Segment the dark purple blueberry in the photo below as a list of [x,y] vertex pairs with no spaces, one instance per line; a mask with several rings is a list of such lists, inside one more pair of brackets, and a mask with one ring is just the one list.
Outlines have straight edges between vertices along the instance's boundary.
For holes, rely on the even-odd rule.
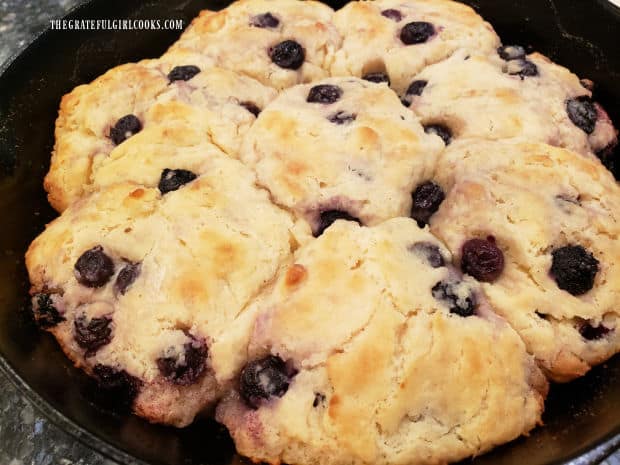
[[141,267],[139,263],[127,263],[121,270],[118,275],[116,279],[115,285],[115,289],[123,295],[125,294],[127,290],[133,283],[140,273]]
[[201,72],[200,68],[196,66],[192,65],[186,65],[182,66],[177,66],[172,69],[168,74],[168,78],[170,82],[179,81],[188,81]]
[[414,80],[409,86],[406,91],[406,95],[411,96],[420,96],[424,90],[428,83],[428,81],[424,80]]
[[470,239],[463,244],[461,251],[461,268],[463,272],[469,274],[479,281],[484,282],[493,282],[500,276],[504,268],[504,258],[503,253],[497,246],[493,238],[486,239]]
[[386,9],[381,12],[381,15],[387,18],[396,22],[398,22],[402,20],[402,15],[400,11],[395,9]]
[[315,396],[313,402],[313,407],[315,408],[324,403],[326,399],[326,397],[324,394],[320,393],[315,393]]
[[262,402],[273,396],[281,397],[287,392],[291,379],[294,374],[284,361],[280,358],[276,356],[267,356],[266,358],[255,360],[248,363],[241,373],[239,390],[242,397],[249,407],[258,408]]
[[361,225],[361,221],[357,218],[344,211],[338,210],[328,210],[320,213],[320,219],[318,227],[314,234],[314,237],[318,237],[323,234],[323,232],[337,220],[353,221]]
[[582,337],[587,340],[597,340],[602,338],[610,332],[611,330],[602,324],[595,326],[588,322],[584,322],[579,328],[579,331]]
[[115,407],[119,407],[124,410],[130,408],[143,383],[137,378],[128,374],[125,370],[120,370],[101,364],[96,364],[93,369],[93,374],[97,379],[98,383],[98,387],[102,392],[99,394],[104,394],[104,397],[111,401]]
[[42,293],[33,295],[33,313],[35,321],[40,328],[44,329],[48,329],[53,327],[66,320],[59,312],[55,306],[52,297],[55,294]]
[[260,28],[276,28],[280,23],[279,19],[274,16],[269,12],[261,14],[254,16],[251,20],[250,25]]
[[400,38],[405,45],[410,45],[423,43],[429,40],[435,33],[435,28],[431,23],[425,22],[410,22],[401,29]]
[[110,343],[112,338],[112,328],[110,327],[112,320],[107,317],[94,318],[87,322],[87,317],[83,315],[75,319],[74,324],[74,336],[77,343],[80,347],[86,350],[86,356],[94,355],[98,349]]
[[589,252],[580,245],[569,245],[556,249],[552,253],[552,265],[550,271],[551,275],[555,280],[559,288],[566,291],[575,296],[584,294],[590,290],[593,286],[595,277],[599,269],[599,261]]
[[190,171],[183,169],[174,169],[172,170],[167,168],[163,170],[158,186],[161,193],[165,194],[169,192],[178,190],[182,186],[196,179],[197,175]]
[[508,74],[513,75],[518,75],[523,79],[526,77],[531,77],[538,76],[539,73],[536,64],[526,59],[520,59],[509,62],[508,69]]
[[377,83],[387,83],[388,87],[390,84],[390,80],[388,74],[385,72],[375,72],[373,73],[369,73],[363,76],[362,79],[363,79],[370,82]]
[[305,52],[302,46],[298,43],[292,40],[286,40],[269,49],[269,55],[273,63],[282,68],[295,70],[301,67],[305,59]]
[[440,186],[431,181],[427,181],[419,185],[412,194],[412,201],[411,217],[417,221],[419,226],[422,227],[429,222],[430,218],[438,209],[445,198],[445,194]]
[[526,51],[524,47],[517,45],[504,45],[496,49],[501,59],[508,61],[518,59],[523,59],[526,55]]
[[135,115],[129,114],[121,118],[116,122],[115,126],[110,129],[110,138],[116,146],[120,144],[130,137],[136,134],[142,130],[142,124],[140,121]]
[[350,123],[356,119],[356,115],[343,111],[339,111],[327,117],[329,121],[335,124],[341,125]]
[[205,342],[197,339],[193,339],[183,346],[183,358],[177,353],[171,356],[165,356],[157,359],[156,363],[161,374],[169,381],[175,384],[187,386],[195,383],[202,375],[206,369],[206,362],[208,351]]
[[591,134],[594,130],[597,118],[597,111],[594,104],[588,96],[582,96],[573,99],[569,99],[566,103],[566,111],[572,123],[588,134]]
[[452,140],[452,133],[450,129],[446,126],[441,124],[430,124],[424,126],[425,133],[429,134],[433,134],[439,136],[443,141],[446,146],[450,144]]
[[114,264],[112,260],[103,250],[102,246],[95,246],[82,254],[75,263],[74,270],[75,277],[79,283],[87,287],[96,288],[104,286],[114,274]]
[[439,281],[432,289],[432,294],[435,299],[444,303],[449,307],[449,311],[460,316],[465,317],[471,316],[475,314],[476,301],[475,297],[472,293],[465,297],[462,294],[457,288],[459,284],[443,281]]
[[257,118],[261,111],[261,110],[255,103],[248,101],[244,102],[240,102],[239,105],[243,107]]
[[330,104],[334,103],[340,99],[342,95],[343,91],[340,87],[333,85],[325,84],[321,84],[315,86],[311,88],[308,94],[306,101],[309,103],[313,103]]
[[429,242],[418,242],[409,247],[409,250],[422,256],[429,264],[432,268],[437,268],[445,266],[445,261],[438,246]]

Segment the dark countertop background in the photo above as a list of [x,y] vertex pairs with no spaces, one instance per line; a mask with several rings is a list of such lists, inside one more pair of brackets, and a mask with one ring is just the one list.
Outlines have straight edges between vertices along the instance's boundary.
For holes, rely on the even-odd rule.
[[[4,375],[0,372],[0,465],[115,465],[115,463],[90,450],[52,424],[24,398]],[[51,18],[61,17],[83,0],[0,0],[0,65],[4,62],[47,26]],[[620,465],[620,450],[610,457],[600,465]],[[582,465],[583,461],[578,459],[566,465]]]

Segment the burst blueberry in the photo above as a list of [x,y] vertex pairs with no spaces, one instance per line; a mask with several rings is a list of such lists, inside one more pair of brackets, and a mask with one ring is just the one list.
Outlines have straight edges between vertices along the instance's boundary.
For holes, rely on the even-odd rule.
[[566,110],[569,117],[573,124],[578,127],[586,133],[591,134],[595,128],[597,117],[597,111],[595,105],[588,96],[576,97],[578,98],[571,99],[566,102]]
[[481,239],[477,238],[466,241],[463,245],[461,251],[461,268],[463,272],[468,274],[481,282],[492,282],[498,279],[504,268],[504,258],[503,253],[496,244],[493,238]]
[[475,297],[471,292],[466,295],[457,287],[461,284],[444,281],[440,281],[434,285],[431,291],[434,298],[439,301],[447,305],[451,314],[452,313],[464,317],[475,315],[476,301]]
[[432,181],[428,181],[418,185],[412,195],[412,201],[411,218],[415,219],[420,227],[422,227],[429,222],[431,217],[439,208],[439,207],[445,198],[445,195],[441,187]]
[[116,146],[120,144],[130,137],[136,134],[142,130],[142,124],[140,121],[135,115],[129,114],[120,118],[110,130],[110,138]]
[[76,278],[79,283],[87,287],[96,288],[104,286],[110,279],[114,273],[114,264],[112,260],[103,250],[102,246],[95,246],[85,252],[79,257],[74,266],[74,273]]
[[204,341],[194,338],[189,342],[184,344],[182,356],[178,353],[171,355],[166,355],[157,359],[156,363],[161,374],[169,381],[175,384],[186,386],[196,383],[200,378],[206,369],[206,362],[208,351]]
[[555,249],[552,253],[552,262],[550,273],[555,280],[559,288],[566,291],[575,296],[584,294],[593,288],[595,277],[599,270],[599,262],[593,255],[580,245],[568,245]]
[[196,179],[197,175],[188,170],[182,169],[169,169],[167,168],[163,170],[158,186],[159,189],[162,194],[177,190],[184,185]]
[[286,40],[272,47],[269,51],[269,55],[273,63],[282,68],[295,70],[301,67],[305,59],[305,52],[302,46],[294,40]]
[[328,210],[321,213],[319,220],[319,224],[314,234],[314,237],[318,237],[323,234],[323,232],[337,220],[353,221],[361,225],[361,221],[357,218],[344,211],[338,210]]
[[400,11],[395,9],[386,9],[381,12],[381,15],[387,18],[396,22],[398,22],[402,20],[402,15]]
[[48,329],[53,327],[66,320],[59,312],[54,303],[53,294],[45,293],[34,294],[33,301],[33,306],[32,308],[35,321],[40,328],[44,329]]
[[354,114],[343,111],[339,111],[329,116],[328,115],[328,120],[333,123],[339,125],[349,124],[356,119],[356,115]]
[[291,380],[295,373],[282,359],[276,356],[271,355],[264,358],[252,361],[247,364],[241,373],[239,387],[240,394],[248,406],[255,409],[259,407],[263,402],[273,397],[282,397],[288,390]]
[[433,134],[439,136],[443,141],[446,146],[450,144],[452,140],[452,133],[450,129],[446,126],[441,124],[429,124],[424,126],[425,133],[429,134]]
[[606,336],[611,330],[602,324],[594,326],[589,322],[585,322],[579,326],[579,331],[581,335],[584,339],[592,341],[594,340],[598,340]]
[[432,243],[428,242],[417,242],[409,247],[409,250],[423,258],[432,268],[437,268],[445,266],[445,261],[443,256],[438,246]]
[[435,28],[431,23],[425,22],[410,22],[401,29],[400,38],[405,45],[411,45],[423,43],[429,40],[435,33]]
[[260,28],[276,28],[280,22],[278,18],[273,15],[269,12],[265,12],[267,13],[260,14],[253,17],[250,23],[252,26]]
[[370,82],[377,83],[387,83],[388,87],[390,84],[390,80],[388,74],[385,72],[372,72],[374,73],[369,73],[364,75],[362,78],[363,79]]
[[76,343],[82,348],[86,350],[86,356],[91,356],[95,354],[98,349],[110,343],[112,338],[112,330],[111,326],[112,320],[108,317],[104,316],[87,320],[87,316],[83,315],[75,319],[74,324],[74,335]]
[[170,82],[179,81],[187,81],[191,79],[201,72],[200,68],[194,65],[175,66],[168,74],[168,78]]
[[309,103],[313,103],[330,104],[334,103],[340,99],[343,93],[342,89],[338,86],[327,84],[321,84],[312,87],[309,92],[306,101]]
[[140,273],[141,268],[139,263],[127,263],[121,270],[118,275],[116,279],[115,286],[116,291],[123,295],[125,294],[127,290],[133,283],[136,279]]
[[499,55],[503,60],[507,61],[525,58],[526,54],[526,51],[524,47],[517,45],[503,45],[498,48],[497,51]]

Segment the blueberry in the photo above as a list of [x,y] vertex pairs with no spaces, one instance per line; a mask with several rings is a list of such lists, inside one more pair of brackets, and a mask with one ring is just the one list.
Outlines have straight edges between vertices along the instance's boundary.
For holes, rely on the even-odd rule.
[[178,190],[182,186],[196,179],[197,175],[190,171],[183,169],[174,169],[172,170],[167,168],[163,170],[158,186],[161,193],[165,194],[169,192]]
[[386,9],[381,12],[381,15],[396,22],[398,22],[402,20],[402,15],[400,11],[395,9]]
[[129,263],[122,268],[118,275],[116,279],[115,285],[115,289],[123,295],[125,294],[127,290],[133,283],[140,273],[140,264],[136,263]]
[[579,327],[579,331],[582,337],[587,340],[597,340],[602,338],[606,335],[611,331],[610,329],[601,324],[594,326],[590,322],[585,322]]
[[182,66],[177,66],[172,69],[168,74],[168,78],[170,82],[179,81],[188,81],[201,72],[200,68],[196,66],[192,65],[186,65]]
[[338,210],[328,210],[320,213],[320,219],[318,227],[314,234],[314,237],[318,237],[323,234],[323,232],[337,220],[341,219],[348,221],[353,221],[361,225],[361,221],[357,218],[352,216],[348,213],[344,211]]
[[94,355],[98,349],[110,343],[112,338],[112,328],[110,327],[112,320],[107,317],[94,318],[87,322],[86,316],[82,315],[74,320],[74,336],[77,343],[80,347],[86,350],[86,356]]
[[260,28],[276,28],[280,23],[279,19],[274,16],[269,12],[261,14],[254,16],[251,20],[250,25]]
[[287,391],[289,387],[291,379],[294,374],[283,360],[276,356],[268,356],[264,358],[252,361],[247,364],[241,373],[239,390],[242,397],[248,406],[255,409],[259,407],[263,400],[267,400],[273,396],[282,397]]
[[431,181],[427,181],[419,185],[412,194],[412,201],[411,218],[415,219],[420,227],[422,227],[429,222],[430,218],[438,209],[445,198],[445,195],[440,186]]
[[417,254],[428,262],[431,267],[436,268],[445,266],[445,261],[438,246],[429,242],[418,242],[409,247],[410,251]]
[[124,410],[130,408],[143,383],[137,378],[130,375],[124,370],[119,370],[102,364],[98,364],[93,367],[93,375],[97,378],[98,384],[98,388],[103,391],[98,394],[104,394],[106,398],[112,401],[115,407],[119,407]]
[[470,239],[463,244],[461,251],[461,268],[463,272],[469,274],[479,281],[484,282],[493,282],[500,276],[504,268],[504,258],[503,253],[497,246],[492,238],[487,239]]
[[467,296],[464,296],[462,292],[459,293],[458,284],[444,281],[437,282],[432,289],[432,294],[435,299],[444,303],[449,307],[449,311],[460,316],[465,317],[471,316],[475,314],[476,301],[475,296],[469,292]]
[[339,111],[329,116],[328,115],[328,120],[334,124],[341,125],[350,123],[356,119],[356,115],[354,114],[348,113],[344,111]]
[[34,294],[33,301],[33,306],[32,308],[35,321],[40,328],[44,329],[48,329],[53,327],[66,320],[58,311],[54,304],[53,297],[54,294],[42,293]]
[[105,254],[101,246],[95,246],[85,252],[79,257],[74,266],[74,273],[76,278],[79,283],[87,287],[96,288],[104,286],[110,279],[114,273],[114,264],[111,258]]
[[536,64],[526,59],[519,59],[517,60],[513,60],[509,62],[507,69],[508,74],[513,75],[517,75],[524,79],[525,77],[529,77],[538,76],[539,73]]
[[594,130],[597,118],[597,112],[595,107],[590,98],[586,96],[582,96],[573,99],[569,99],[566,103],[566,111],[572,123],[588,134],[591,134]]
[[584,294],[590,290],[593,286],[595,277],[599,269],[599,262],[591,253],[587,251],[580,245],[569,245],[556,249],[552,253],[552,265],[550,271],[551,275],[555,280],[559,288],[566,291],[575,296]]
[[525,48],[521,46],[517,45],[504,45],[496,49],[501,59],[508,61],[517,59],[521,59],[525,58],[526,54]]
[[269,49],[269,55],[273,63],[282,68],[295,70],[301,67],[305,59],[305,52],[302,46],[298,43],[292,40],[286,40]]
[[403,27],[400,34],[401,41],[406,45],[410,45],[424,43],[435,34],[435,28],[431,23],[425,22],[410,22]]
[[370,82],[377,83],[387,83],[388,87],[390,84],[390,80],[388,74],[385,72],[375,72],[373,73],[369,73],[363,76],[362,79],[363,79]]
[[334,103],[340,99],[343,92],[341,88],[337,86],[333,85],[325,84],[320,84],[322,85],[317,85],[311,88],[308,94],[306,101],[309,103],[313,103],[330,104]]
[[178,354],[158,358],[156,362],[159,370],[164,377],[169,381],[178,385],[190,385],[195,383],[206,370],[206,362],[208,351],[204,341],[192,338],[192,341],[187,343],[183,346],[183,357]]
[[320,393],[315,393],[315,395],[312,406],[315,408],[324,403],[326,399],[326,397],[324,394]]
[[244,101],[246,102],[240,102],[239,105],[243,107],[257,118],[261,111],[261,110],[255,103],[248,101]]
[[433,134],[439,136],[443,141],[446,146],[450,144],[452,140],[452,133],[450,129],[446,126],[441,124],[430,124],[424,126],[425,133],[429,134]]
[[409,86],[406,91],[406,95],[416,96],[420,96],[427,85],[429,81],[423,80],[414,80]]
[[142,125],[139,119],[135,115],[129,114],[121,118],[116,122],[115,126],[110,129],[110,137],[114,144],[118,145],[125,141],[128,138],[136,134],[142,130]]

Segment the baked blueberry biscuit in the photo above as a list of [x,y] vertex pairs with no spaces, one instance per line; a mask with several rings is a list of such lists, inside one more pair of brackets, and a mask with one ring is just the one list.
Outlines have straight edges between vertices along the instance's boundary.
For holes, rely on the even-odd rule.
[[236,157],[241,136],[255,120],[256,113],[275,97],[275,91],[251,79],[226,70],[207,68],[198,54],[179,53],[167,56],[165,60],[151,60],[117,67],[87,85],[79,86],[63,98],[56,124],[56,143],[45,185],[51,204],[61,212],[87,190],[96,169],[115,148],[121,147],[151,124],[168,124],[174,120],[181,120],[189,124],[205,127],[205,142],[210,140],[232,156]]
[[577,76],[538,53],[527,55],[521,47],[504,47],[499,48],[499,55],[487,56],[460,51],[445,61],[428,67],[410,79],[411,92],[405,92],[403,99],[420,118],[426,127],[439,125],[455,138],[477,137],[489,139],[520,137],[570,149],[583,154],[597,153],[604,159],[605,149],[616,145],[616,131],[601,106],[591,100],[591,91],[584,87]]
[[204,11],[190,25],[178,41],[171,48],[168,53],[189,50],[200,53],[214,65],[235,71],[250,76],[266,85],[281,89],[297,84],[323,78],[328,75],[327,70],[333,58],[333,54],[340,44],[340,36],[332,24],[333,10],[323,3],[312,1],[284,0],[240,0],[219,12]]
[[473,278],[464,277],[450,266],[450,252],[426,230],[422,230],[410,219],[397,218],[368,229],[350,222],[338,221],[318,239],[296,251],[294,263],[280,273],[271,291],[258,300],[257,318],[248,351],[250,361],[241,372],[237,389],[218,406],[217,418],[229,428],[239,452],[257,462],[307,464],[401,464],[444,463],[475,455],[528,432],[539,422],[548,383],[514,331],[490,309]]
[[54,208],[61,211],[83,194],[83,189],[89,178],[93,159],[107,155],[114,147],[142,130],[144,123],[144,115],[154,99],[168,87],[168,80],[154,65],[154,60],[148,60],[138,63],[125,64],[112,69],[91,83],[77,87],[62,99],[56,124],[55,135],[55,144],[50,170],[45,179],[45,188],[48,193],[48,199]]
[[609,172],[597,160],[540,143],[471,141],[452,144],[440,159],[433,181],[445,192],[445,199],[430,217],[431,231],[446,243],[463,271],[484,283],[483,288],[493,307],[517,330],[531,352],[553,380],[565,381],[584,374],[591,366],[602,362],[620,350],[618,299],[620,295],[620,246],[617,239],[620,229],[617,214],[620,208],[620,189]]
[[377,0],[369,1],[350,2],[335,14],[334,23],[343,37],[342,47],[337,52],[331,70],[333,76],[376,77],[376,73],[382,73],[399,94],[404,94],[410,83],[409,78],[426,66],[443,60],[461,48],[482,53],[492,53],[499,45],[499,39],[491,26],[466,5],[448,0]]
[[293,224],[289,215],[271,204],[266,193],[255,188],[253,175],[238,162],[222,155],[204,159],[204,174],[198,175],[173,159],[161,173],[157,186],[152,188],[122,182],[103,188],[73,204],[32,243],[26,257],[32,288],[34,315],[40,326],[52,332],[68,356],[80,367],[96,378],[106,388],[112,386],[123,392],[135,412],[153,422],[182,426],[189,424],[197,414],[213,404],[244,360],[236,345],[245,337],[245,307],[289,257],[293,244],[291,237]]
[[369,226],[392,217],[407,215],[411,206],[411,194],[413,187],[431,173],[443,143],[436,138],[425,134],[414,115],[402,106],[395,94],[384,85],[353,78],[332,78],[305,85],[299,85],[285,91],[262,112],[248,133],[241,151],[241,161],[256,170],[259,182],[271,192],[273,201],[291,210],[309,222],[315,235],[319,235],[336,218],[345,218]]

